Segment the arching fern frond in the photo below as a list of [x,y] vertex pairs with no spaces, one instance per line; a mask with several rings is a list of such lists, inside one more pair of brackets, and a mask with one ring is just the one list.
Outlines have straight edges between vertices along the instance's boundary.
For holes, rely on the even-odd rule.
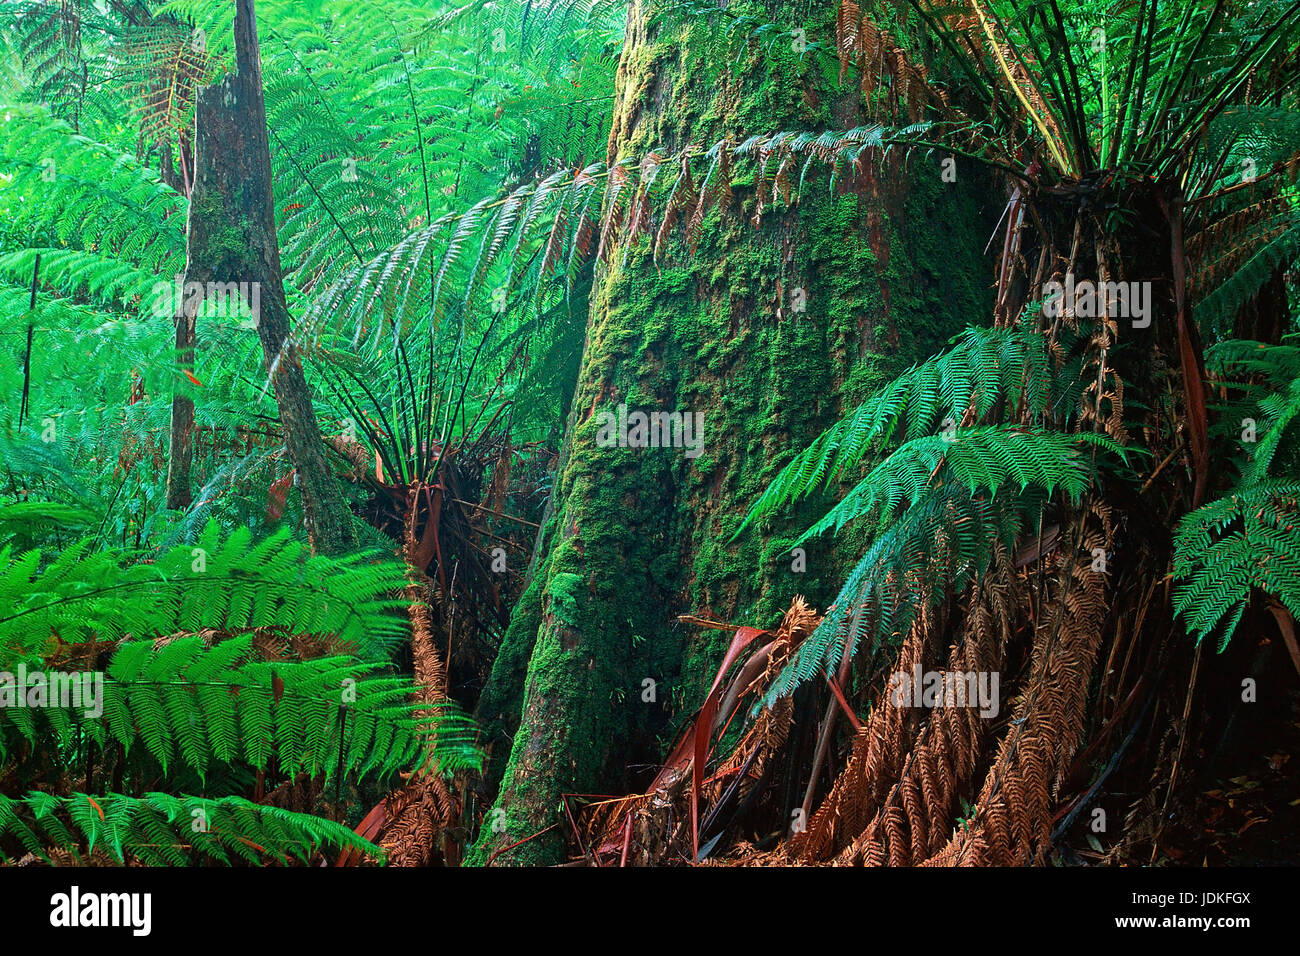
[[912,440],[934,433],[945,418],[955,427],[970,408],[977,417],[987,414],[998,402],[1010,402],[1012,415],[1022,411],[1031,416],[1041,416],[1050,409],[1069,414],[1074,405],[1053,393],[1049,354],[1042,334],[1028,329],[971,329],[962,334],[957,346],[903,373],[826,431],[782,468],[751,508],[736,534],[754,521],[792,502],[830,487],[862,462],[869,452],[880,449],[898,434]]
[[973,496],[978,492],[994,494],[1003,487],[1020,494],[1032,486],[1050,495],[1059,490],[1075,502],[1090,483],[1092,469],[1080,446],[1091,444],[1123,456],[1124,450],[1105,435],[1089,433],[1074,434],[992,426],[955,430],[949,435],[928,436],[907,441],[878,465],[823,517],[799,538],[797,544],[829,530],[838,531],[851,521],[874,517],[883,531],[900,506],[912,507],[938,485],[955,483]]
[[1279,600],[1295,618],[1300,616],[1300,484],[1292,480],[1267,480],[1239,487],[1236,491],[1191,513],[1181,522],[1175,535],[1173,607],[1197,642],[1218,631],[1220,651],[1227,646],[1256,587]]
[[903,513],[872,542],[849,575],[819,627],[803,643],[770,687],[764,701],[770,704],[811,679],[833,673],[845,652],[858,655],[863,637],[870,637],[873,647],[899,643],[923,608],[936,606],[945,596],[968,585],[989,567],[997,547],[1012,548],[1018,536],[1034,524],[1044,504],[1044,497],[1033,490],[1020,496],[970,497],[962,487],[951,484],[937,488]]
[[0,116],[4,128],[0,144],[0,163],[14,178],[0,188],[0,211],[15,231],[31,236],[31,246],[58,246],[97,252],[123,260],[141,270],[170,278],[182,271],[184,263],[185,199],[163,183],[154,172],[111,147],[91,141],[37,107],[9,107]]
[[49,863],[54,849],[70,852],[76,860],[102,847],[119,863],[134,861],[153,866],[180,866],[211,862],[257,866],[294,860],[305,864],[314,853],[326,849],[352,850],[382,860],[385,853],[341,824],[313,815],[257,804],[239,797],[211,798],[150,793],[138,798],[117,792],[93,796],[77,792],[63,797],[34,792],[24,798],[0,797],[0,859],[10,861],[14,856],[3,848],[11,843]]
[[401,604],[394,597],[404,584],[402,566],[391,560],[377,561],[365,554],[334,558],[313,555],[284,528],[256,544],[246,527],[226,535],[211,521],[193,547],[183,546],[157,555],[152,561],[123,565],[124,555],[110,550],[92,551],[89,538],[67,548],[43,567],[40,552],[0,551],[0,657],[15,661],[29,656],[55,634],[68,643],[162,636],[211,628],[226,631],[278,626],[297,634],[327,634],[357,649],[364,660],[382,659],[404,633],[404,623],[394,612]]
[[1240,235],[1214,235],[1218,242],[1214,249],[1213,260],[1205,263],[1205,270],[1212,275],[1221,276],[1216,284],[1200,293],[1194,309],[1195,318],[1202,328],[1211,329],[1229,323],[1245,305],[1252,301],[1266,282],[1300,258],[1300,208],[1293,199],[1286,199],[1263,217],[1256,217]]
[[[255,635],[247,632],[210,645],[200,636],[177,637],[158,647],[153,641],[127,641],[116,647],[96,699],[69,701],[72,706],[20,707],[0,707],[0,725],[34,744],[40,739],[66,749],[81,744],[82,733],[101,747],[120,743],[128,757],[137,746],[155,760],[165,775],[175,760],[196,773],[205,784],[212,769],[238,762],[261,771],[273,766],[291,777],[302,772],[329,782],[339,770],[382,780],[433,760],[441,772],[478,768],[481,762],[472,722],[451,704],[439,705],[431,716],[427,705],[415,702],[416,687],[409,679],[379,674],[383,665],[339,655],[302,660],[268,660],[256,651]],[[0,732],[0,762],[13,742]]]

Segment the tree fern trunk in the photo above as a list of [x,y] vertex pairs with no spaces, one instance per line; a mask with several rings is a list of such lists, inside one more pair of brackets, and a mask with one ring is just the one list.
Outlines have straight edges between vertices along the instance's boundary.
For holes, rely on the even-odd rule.
[[[745,509],[786,460],[884,375],[937,348],[952,333],[988,309],[982,290],[988,271],[978,255],[987,234],[971,185],[944,184],[934,157],[906,175],[896,163],[828,191],[825,175],[809,181],[794,209],[772,198],[772,190],[738,169],[729,208],[704,218],[695,250],[677,235],[666,240],[656,263],[651,253],[662,210],[654,210],[648,238],[617,240],[593,287],[584,355],[556,485],[555,517],[536,579],[516,610],[491,687],[494,707],[502,707],[503,685],[515,680],[517,726],[497,805],[486,817],[471,862],[502,864],[556,862],[564,846],[563,794],[628,792],[649,781],[667,739],[702,698],[730,635],[712,630],[695,639],[673,621],[686,611],[761,626],[775,623],[795,592],[824,603],[832,597],[844,565],[829,549],[810,546],[803,565],[788,550],[808,514],[751,530],[729,545]],[[783,130],[849,129],[872,119],[856,78],[836,82],[834,65],[801,48],[797,33],[760,54],[751,48],[738,59],[717,44],[728,23],[661,9],[638,1],[629,10],[627,40],[620,64],[609,159],[670,153],[684,146]],[[601,447],[600,416],[622,404],[630,411],[703,413],[703,443],[696,458],[681,448]],[[812,40],[834,37],[832,10],[780,25]],[[765,4],[737,3],[726,12],[776,19]],[[768,208],[759,227],[751,223],[759,189]],[[690,171],[698,185],[707,166]],[[906,201],[908,216],[892,215]]]
[[[1165,706],[1180,707],[1192,647],[1177,634],[1168,602],[1169,527],[1199,502],[1205,478],[1195,452],[1197,420],[1204,422],[1203,365],[1194,327],[1181,314],[1181,194],[1176,186],[1141,183],[1110,203],[1134,211],[1142,232],[1116,226],[1091,214],[1085,188],[1035,201],[1035,215],[1006,243],[1000,287],[1009,290],[999,310],[999,321],[1011,325],[1030,302],[1042,302],[1048,282],[1077,284],[1120,281],[1146,285],[1143,314],[1129,314],[1128,297],[1109,302],[1087,296],[1039,319],[1053,351],[1063,353],[1062,334],[1067,327],[1082,338],[1082,404],[1054,423],[1067,432],[1104,432],[1118,443],[1147,450],[1153,463],[1182,451],[1179,466],[1150,474],[1156,493],[1148,497],[1128,478],[1102,473],[1095,490],[1075,503],[1060,501],[1054,511],[1062,534],[1022,570],[995,564],[974,587],[954,601],[954,620],[915,626],[887,672],[935,670],[1001,674],[1003,699],[1015,700],[1015,715],[995,733],[988,724],[943,707],[905,719],[906,708],[875,707],[834,785],[803,834],[795,836],[774,854],[783,862],[883,865],[1018,865],[1044,861],[1051,849],[1061,786],[1081,771],[1080,751],[1098,724],[1089,708],[1095,673],[1120,638],[1133,640],[1132,657],[1169,676],[1159,692],[1173,690]],[[1027,425],[1029,421],[1003,418],[1002,425]],[[1126,633],[1132,621],[1143,621],[1140,632]]]

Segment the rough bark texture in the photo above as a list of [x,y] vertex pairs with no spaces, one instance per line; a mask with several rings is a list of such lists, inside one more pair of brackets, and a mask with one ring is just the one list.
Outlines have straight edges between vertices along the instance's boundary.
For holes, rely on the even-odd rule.
[[[171,509],[185,509],[192,503],[191,478],[195,413],[194,402],[187,393],[189,384],[179,384],[172,398],[166,494],[166,506]],[[199,221],[198,204],[191,204],[187,224],[187,250],[185,271],[181,288],[192,282],[204,284],[213,279],[212,252],[207,241],[211,231],[211,225]],[[182,299],[175,307],[175,358],[182,369],[190,370],[194,368],[198,302]]]
[[320,553],[344,553],[354,545],[351,515],[326,460],[309,390],[297,352],[290,339],[290,321],[283,285],[271,187],[269,147],[253,0],[237,0],[235,24],[236,72],[199,92],[196,109],[196,177],[191,197],[187,244],[189,262],[203,262],[214,281],[260,283],[260,309],[255,322],[278,407],[286,446],[301,493],[307,531],[314,550]]
[[[185,509],[192,503],[191,472],[193,456],[194,404],[191,397],[178,390],[173,396],[171,412],[166,499],[167,508]],[[183,368],[193,368],[196,336],[196,319],[191,309],[189,314],[182,313],[175,317],[176,330],[175,341],[177,360]],[[192,272],[187,264],[186,276]]]
[[[653,263],[647,239],[618,245],[598,273],[591,300],[584,355],[556,485],[556,507],[536,575],[517,607],[485,697],[513,740],[491,828],[485,826],[469,861],[494,865],[556,862],[563,850],[564,793],[629,793],[648,782],[635,769],[658,764],[663,743],[703,697],[729,634],[709,630],[697,638],[674,624],[675,614],[691,612],[758,626],[775,625],[795,592],[826,605],[845,565],[826,544],[808,546],[806,572],[794,570],[788,549],[810,514],[752,528],[730,543],[747,506],[790,457],[888,374],[935,350],[954,332],[988,312],[987,266],[978,254],[1000,205],[994,190],[941,182],[938,158],[917,156],[906,174],[899,165],[831,194],[825,173],[809,181],[796,208],[768,208],[759,227],[753,224],[755,173],[737,169],[732,209],[708,214],[694,255],[678,240]],[[609,158],[632,157],[788,129],[849,129],[870,119],[855,81],[840,87],[825,62],[782,47],[732,63],[725,51],[710,51],[716,24],[670,12],[648,22],[645,2],[630,9],[627,41],[620,65]],[[598,414],[621,403],[634,410],[704,412],[704,453],[691,460],[681,448],[597,447]],[[828,13],[802,26],[810,37],[835,35]],[[760,4],[738,3],[731,9],[775,18]],[[805,290],[807,310],[796,311],[796,290]],[[890,215],[906,201],[907,217]]]

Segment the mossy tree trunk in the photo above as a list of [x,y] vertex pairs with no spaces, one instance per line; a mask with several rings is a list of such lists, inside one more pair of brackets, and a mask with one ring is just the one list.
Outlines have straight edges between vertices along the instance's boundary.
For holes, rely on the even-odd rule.
[[[170,509],[187,509],[192,501],[191,480],[195,407],[186,385],[178,385],[173,395],[170,420],[168,466],[166,485],[166,506]],[[175,358],[183,369],[192,370],[194,363],[197,325],[196,318],[197,305],[180,304],[175,311]],[[191,282],[207,283],[208,279],[200,277],[207,271],[197,259],[202,253],[196,250],[194,242],[187,244],[187,263],[182,287]]]
[[300,489],[308,537],[316,553],[346,553],[355,544],[350,511],[326,459],[308,385],[290,331],[275,224],[268,137],[253,0],[236,0],[235,34],[236,72],[199,91],[196,107],[195,179],[187,228],[187,275],[224,283],[256,284],[259,290],[254,320],[280,415],[285,444]]
[[[824,603],[833,596],[846,564],[825,545],[809,546],[803,566],[790,557],[790,546],[810,515],[752,528],[731,542],[745,511],[784,463],[885,376],[940,348],[951,334],[987,314],[989,266],[979,255],[1001,203],[995,191],[963,177],[945,183],[939,157],[916,158],[829,190],[826,173],[810,177],[796,206],[771,203],[756,227],[757,170],[737,168],[731,208],[707,214],[697,250],[677,236],[653,261],[650,241],[620,242],[599,268],[591,296],[586,344],[555,488],[555,508],[532,584],[520,601],[480,708],[496,743],[513,734],[508,763],[495,751],[489,780],[502,777],[495,810],[487,813],[471,863],[556,863],[564,848],[563,794],[627,793],[647,784],[671,737],[702,698],[730,635],[721,631],[692,632],[675,624],[676,615],[689,612],[761,627],[774,624],[797,592]],[[838,82],[838,66],[787,39],[737,60],[714,43],[726,25],[638,3],[629,12],[609,149],[609,161],[764,133],[853,128],[872,119],[854,77]],[[602,447],[600,425],[622,403],[631,411],[702,413],[704,439],[697,457],[681,447]],[[784,26],[834,43],[833,9]],[[734,3],[729,12],[781,18],[759,3]]]

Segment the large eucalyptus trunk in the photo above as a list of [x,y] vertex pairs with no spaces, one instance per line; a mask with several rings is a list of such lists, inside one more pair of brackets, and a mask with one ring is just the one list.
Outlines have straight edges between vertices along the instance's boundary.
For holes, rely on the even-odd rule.
[[[682,613],[759,626],[773,625],[797,592],[826,606],[851,556],[811,544],[803,555],[789,552],[811,512],[755,526],[731,541],[747,508],[788,458],[892,372],[940,348],[952,333],[988,314],[987,265],[979,255],[1001,203],[993,190],[944,175],[940,157],[894,158],[883,167],[844,175],[832,193],[825,173],[807,183],[796,206],[773,201],[771,180],[737,168],[731,203],[705,217],[695,250],[680,236],[666,240],[655,262],[653,241],[620,239],[599,268],[592,293],[584,354],[537,572],[518,607],[479,710],[494,747],[488,780],[502,779],[495,809],[486,815],[472,862],[502,864],[556,862],[563,853],[567,794],[624,794],[648,783],[669,739],[703,697],[729,635],[678,625]],[[787,130],[848,129],[870,121],[857,76],[840,83],[795,35],[763,53],[751,49],[738,62],[712,42],[726,25],[660,8],[650,20],[646,2],[634,2],[619,70],[609,160],[671,155],[682,147]],[[678,434],[678,447],[638,447],[637,412],[678,414],[698,431]],[[788,24],[810,36],[835,34],[830,12],[817,12],[814,21]],[[728,13],[778,17],[760,3],[738,3]],[[760,189],[767,208],[756,225]]]

